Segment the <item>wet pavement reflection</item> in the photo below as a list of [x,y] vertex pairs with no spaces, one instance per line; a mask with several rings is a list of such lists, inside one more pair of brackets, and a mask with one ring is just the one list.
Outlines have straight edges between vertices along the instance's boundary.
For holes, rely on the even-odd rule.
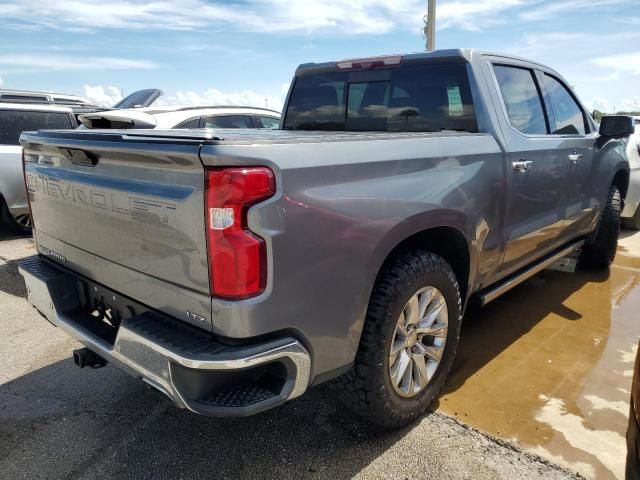
[[623,478],[626,449],[625,436],[629,407],[630,386],[640,330],[640,232],[622,239],[614,266],[606,273],[578,269],[574,274],[546,270],[484,308],[468,312],[463,328],[461,342],[451,376],[439,401],[439,410],[483,431],[515,441],[524,448],[591,478]]

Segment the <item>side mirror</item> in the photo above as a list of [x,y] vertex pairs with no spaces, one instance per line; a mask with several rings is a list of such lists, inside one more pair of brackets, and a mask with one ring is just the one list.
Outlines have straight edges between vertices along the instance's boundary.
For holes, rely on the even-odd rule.
[[635,130],[634,120],[632,116],[618,115],[608,115],[602,117],[600,122],[599,135],[607,137],[624,137],[633,134]]

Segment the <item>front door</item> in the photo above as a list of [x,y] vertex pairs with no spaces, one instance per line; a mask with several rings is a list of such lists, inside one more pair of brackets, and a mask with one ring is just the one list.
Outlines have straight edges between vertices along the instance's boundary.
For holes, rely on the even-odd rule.
[[591,229],[597,213],[594,184],[596,169],[594,157],[594,148],[596,140],[595,128],[589,120],[586,113],[577,100],[570,88],[566,86],[562,80],[548,73],[539,71],[537,74],[539,83],[543,88],[546,106],[550,121],[551,135],[561,140],[560,147],[561,160],[567,163],[569,182],[561,194],[560,203],[566,207],[565,217],[566,223],[564,237],[575,237]]

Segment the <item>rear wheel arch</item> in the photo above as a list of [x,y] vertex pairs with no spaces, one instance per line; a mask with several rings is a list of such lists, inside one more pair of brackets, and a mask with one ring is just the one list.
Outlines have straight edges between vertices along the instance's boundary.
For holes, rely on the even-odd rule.
[[386,255],[376,275],[376,281],[385,270],[390,263],[400,256],[409,252],[419,250],[431,252],[445,259],[451,267],[456,277],[460,290],[463,305],[465,305],[469,292],[472,259],[471,258],[470,244],[463,232],[458,227],[448,226],[438,226],[424,229],[407,236],[393,246]]

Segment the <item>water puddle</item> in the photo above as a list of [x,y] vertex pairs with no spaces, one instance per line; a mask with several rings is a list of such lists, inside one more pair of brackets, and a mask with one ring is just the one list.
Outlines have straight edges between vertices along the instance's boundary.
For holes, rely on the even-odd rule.
[[525,448],[591,478],[623,478],[626,449],[625,437],[631,380],[640,331],[640,258],[628,255],[640,250],[640,233],[622,240],[617,260],[609,273],[579,271],[574,274],[545,271],[482,309],[471,312],[465,319],[460,346],[451,376],[439,401],[439,409],[478,429],[515,441]]

